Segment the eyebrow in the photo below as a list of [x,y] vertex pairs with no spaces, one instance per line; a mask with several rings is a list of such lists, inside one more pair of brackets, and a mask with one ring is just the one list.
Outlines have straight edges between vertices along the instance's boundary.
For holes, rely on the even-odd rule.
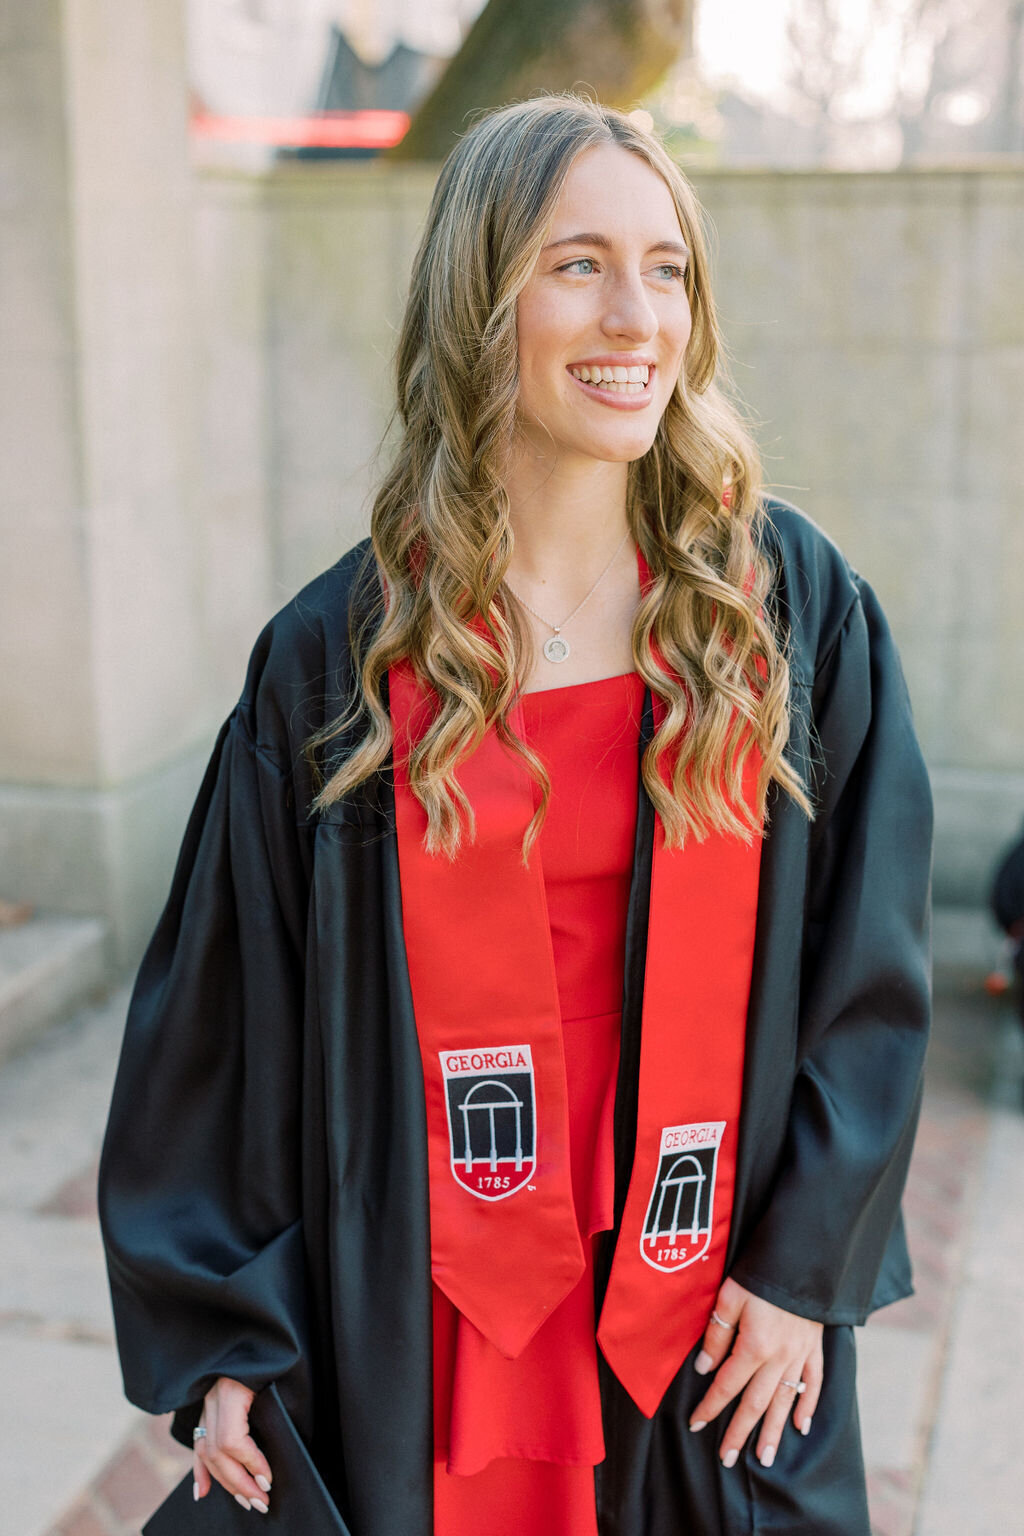
[[[581,244],[593,246],[605,250],[611,249],[612,243],[606,236],[591,232],[582,232],[551,242],[543,248],[542,253],[565,246]],[[664,240],[655,242],[646,250],[645,255],[661,251],[670,252],[688,258],[689,252],[684,244],[674,241]]]

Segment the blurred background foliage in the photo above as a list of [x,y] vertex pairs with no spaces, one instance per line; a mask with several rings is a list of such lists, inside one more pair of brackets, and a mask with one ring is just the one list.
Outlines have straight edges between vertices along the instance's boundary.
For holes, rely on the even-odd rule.
[[882,169],[898,165],[1024,152],[1024,0],[678,0],[418,0],[189,0],[190,69],[196,102],[210,112],[251,115],[389,109],[412,118],[395,151],[409,158],[439,158],[471,113],[541,89],[583,88],[616,105],[647,108],[677,153],[709,164]]

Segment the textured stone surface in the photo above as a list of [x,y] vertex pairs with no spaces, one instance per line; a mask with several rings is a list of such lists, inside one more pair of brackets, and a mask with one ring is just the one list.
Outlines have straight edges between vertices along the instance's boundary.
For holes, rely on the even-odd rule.
[[107,932],[104,924],[96,919],[36,915],[22,925],[0,930],[0,1057],[20,1046],[41,1028],[90,999],[100,990],[107,972]]
[[[1024,644],[1024,610],[1015,582],[1024,561],[1024,525],[1016,502],[1024,391],[1016,387],[1024,355],[1016,321],[999,322],[1024,310],[1020,273],[1000,242],[1013,236],[1024,173],[991,171],[831,175],[700,172],[697,186],[717,226],[715,281],[739,390],[755,411],[770,483],[817,518],[879,591],[901,648],[928,760],[945,786],[963,771],[956,796],[945,795],[938,827],[936,881],[944,901],[979,902],[1006,830],[1024,810],[1024,699],[1016,672]],[[269,460],[277,469],[274,500],[275,568],[286,590],[293,590],[365,529],[373,480],[373,452],[387,403],[387,362],[414,242],[431,188],[428,170],[324,167],[321,172],[283,168],[267,181],[266,298],[271,325]],[[200,192],[208,206],[236,196],[233,182],[208,174]]]
[[[925,1104],[904,1205],[917,1287],[915,1296],[877,1314],[859,1336],[859,1392],[875,1536],[946,1536],[954,1531],[993,1532],[1014,1529],[1004,1515],[1023,1495],[1013,1440],[1024,1323],[1019,1213],[1024,1199],[1024,1121],[1017,1115],[1024,1047],[1008,1009],[981,992],[987,933],[976,919],[942,912],[936,927],[946,958],[928,1070]],[[139,1417],[122,1400],[94,1216],[93,1191],[96,1158],[124,1013],[124,992],[47,1033],[29,1050],[0,1069],[0,1369],[4,1370],[6,1413],[0,1403],[0,1456],[5,1466],[0,1536],[136,1536],[139,1521],[188,1469],[188,1456],[168,1438],[167,1421]],[[53,1475],[55,1439],[62,1446],[57,1475]]]
[[[0,647],[10,662],[0,675],[0,896],[46,903],[60,886],[65,910],[105,915],[124,959],[135,953],[160,908],[181,830],[181,805],[145,791],[209,740],[240,690],[247,654],[264,620],[365,530],[380,463],[375,456],[390,406],[390,363],[408,276],[437,168],[377,163],[281,164],[262,174],[189,169],[182,9],[177,0],[78,0],[69,8],[39,0],[31,20],[0,19],[10,43],[0,58],[0,536]],[[719,307],[740,390],[759,419],[768,481],[819,520],[879,590],[901,647],[928,759],[938,776],[973,775],[939,817],[937,888],[946,901],[979,902],[1005,826],[1024,809],[1024,694],[1017,675],[1024,644],[1023,564],[1024,308],[1019,257],[1024,169],[1013,166],[865,174],[700,171],[697,186],[717,227],[714,262]],[[18,821],[25,794],[42,797],[30,857]],[[86,826],[68,825],[66,794],[86,796]],[[145,838],[135,849],[136,809],[146,801]]]
[[[1024,1123],[1017,1091],[1016,1102],[996,1111],[987,1148],[983,1182],[966,1236],[965,1271],[954,1316],[933,1450],[928,1464],[918,1528],[919,1536],[958,1536],[963,1531],[1002,1533],[1017,1529],[1024,1506],[1024,1462],[1008,1440],[1019,1429],[1024,1377],[1024,1170]],[[1020,1039],[1008,1038],[1006,1088],[1019,1076]]]
[[0,1327],[0,1369],[6,1388],[0,1399],[0,1442],[3,1446],[3,1499],[0,1503],[0,1536],[34,1536],[48,1529],[129,1431],[139,1416],[123,1399],[111,1344],[41,1336],[22,1336]]
[[[184,741],[206,743],[240,688],[247,653],[264,618],[365,530],[376,470],[374,455],[388,412],[390,355],[409,268],[432,184],[431,167],[284,167],[262,178],[206,172],[186,199],[179,174],[162,215],[190,225],[191,276],[165,252],[150,254],[152,284],[118,285],[98,253],[131,259],[115,238],[128,193],[104,209],[104,238],[84,226],[70,248],[92,275],[76,292],[92,306],[86,340],[96,351],[80,380],[99,466],[86,531],[93,552],[88,586],[73,559],[74,524],[16,520],[0,531],[24,577],[7,609],[15,635],[31,622],[44,569],[77,633],[88,630],[90,689],[56,663],[69,637],[49,626],[36,656],[38,684],[9,701],[20,784],[0,797],[0,838],[19,848],[16,804],[40,754],[39,688],[52,677],[56,708],[41,716],[50,732],[74,721],[67,753],[47,740],[46,771],[73,776],[84,794],[128,802]],[[944,900],[980,901],[998,847],[1024,805],[1024,705],[1015,670],[1024,640],[1015,580],[1024,558],[1024,527],[1010,489],[1019,483],[1021,339],[1007,317],[1021,311],[1018,268],[998,252],[1016,228],[1019,173],[977,172],[834,176],[701,173],[699,189],[717,223],[717,292],[741,390],[759,416],[769,481],[816,516],[878,589],[902,649],[923,741],[941,793],[936,887]],[[71,906],[91,898],[136,945],[157,911],[180,832],[183,807],[161,818],[152,804],[144,891],[128,866],[131,839],[91,835],[64,882]],[[71,419],[53,417],[69,379],[51,323],[29,324],[39,301],[23,322],[40,377],[56,368],[58,389],[46,392],[47,452],[34,452],[4,491],[26,510],[75,446]],[[42,829],[35,858],[4,862],[25,872],[9,893],[46,899],[47,837]],[[51,261],[42,280],[56,293],[67,271]]]
[[108,913],[116,964],[123,967],[136,961],[165,901],[174,859],[215,735],[212,723],[198,746],[149,773],[114,788],[48,790],[39,786],[0,786],[0,895],[27,897],[41,907],[85,914]]

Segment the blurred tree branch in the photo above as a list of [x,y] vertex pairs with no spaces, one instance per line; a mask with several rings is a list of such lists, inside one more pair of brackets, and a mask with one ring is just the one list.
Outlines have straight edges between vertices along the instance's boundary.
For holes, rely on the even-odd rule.
[[837,138],[858,121],[849,104],[870,85],[882,48],[892,76],[888,102],[860,119],[865,123],[887,120],[897,125],[902,136],[902,160],[911,160],[927,152],[936,119],[954,94],[973,91],[984,100],[983,148],[992,152],[1020,150],[1024,145],[1022,110],[1024,59],[1024,0],[867,0],[858,19],[843,0],[789,0],[786,32],[789,52],[787,83],[802,121],[814,132],[817,155],[826,160]]
[[401,159],[439,159],[448,153],[458,135],[465,132],[474,113],[547,90],[585,89],[607,104],[630,107],[662,77],[679,56],[692,47],[693,0],[489,0],[440,80],[415,114],[408,134],[391,154]]
[[1024,0],[1010,0],[1006,22],[1005,68],[993,106],[993,138],[998,146],[1017,153],[1024,152],[1024,55]]

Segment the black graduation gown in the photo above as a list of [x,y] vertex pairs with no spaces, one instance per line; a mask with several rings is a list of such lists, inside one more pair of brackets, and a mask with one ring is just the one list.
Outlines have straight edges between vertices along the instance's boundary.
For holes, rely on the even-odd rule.
[[[374,579],[362,544],[311,584],[269,624],[255,646],[242,699],[221,731],[184,840],[169,901],[141,967],[130,1011],[101,1166],[101,1212],[127,1396],[153,1414],[176,1409],[175,1432],[187,1442],[204,1394],[220,1374],[256,1387],[275,1381],[353,1536],[428,1536],[432,1528],[431,1293],[423,1083],[403,945],[392,792],[384,774],[318,821],[308,813],[313,789],[301,746],[312,729],[339,712],[349,688],[349,611]],[[705,1385],[686,1361],[652,1421],[644,1419],[605,1367],[601,1379],[609,1455],[595,1473],[601,1536],[734,1536],[756,1530],[817,1536],[867,1534],[850,1326],[911,1289],[899,1207],[917,1117],[928,1016],[927,908],[931,799],[897,656],[875,596],[818,528],[786,504],[772,501],[762,539],[777,568],[776,602],[794,673],[791,754],[812,784],[820,810],[812,823],[783,795],[772,794],[762,873],[729,1272],[756,1295],[826,1324],[826,1383],[810,1437],[786,1429],[774,1467],[761,1469],[750,1441],[735,1470],[723,1471],[715,1453],[728,1416],[694,1437],[685,1424]],[[625,974],[621,1064],[615,1120],[617,1198],[620,1215],[632,1158],[653,814],[641,785]]]

